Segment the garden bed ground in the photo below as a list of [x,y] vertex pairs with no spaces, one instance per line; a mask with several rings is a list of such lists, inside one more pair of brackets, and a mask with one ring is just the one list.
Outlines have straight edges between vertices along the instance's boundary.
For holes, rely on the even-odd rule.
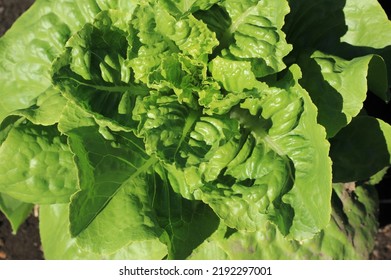
[[[0,212],[0,260],[9,259],[29,260],[34,259],[42,259],[43,255],[40,244],[38,218],[33,215],[23,224],[16,235],[12,234],[11,228],[9,223],[4,216]],[[390,215],[391,207],[391,175],[387,179],[379,188],[379,192],[381,201],[380,207],[379,220],[381,227],[378,233],[375,250],[373,252],[371,258],[376,260],[383,259],[391,259],[391,219]],[[35,1],[33,0],[0,0],[0,36],[8,29],[19,15]],[[382,111],[387,113],[388,117],[382,118],[389,121],[390,109],[389,105]],[[375,108],[380,113],[379,104],[368,104]],[[377,102],[369,100],[367,103]],[[378,1],[382,3],[386,1]]]

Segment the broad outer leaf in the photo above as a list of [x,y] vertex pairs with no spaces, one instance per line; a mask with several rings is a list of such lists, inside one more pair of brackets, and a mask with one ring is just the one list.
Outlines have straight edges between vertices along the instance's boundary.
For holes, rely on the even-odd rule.
[[333,163],[333,182],[352,182],[366,180],[386,167],[391,165],[391,126],[382,120],[367,116],[360,116],[353,119],[351,123],[340,131],[331,141],[331,148],[330,153]]
[[13,234],[16,234],[19,228],[24,222],[31,213],[33,206],[33,204],[23,202],[13,198],[3,193],[0,193],[0,210],[7,218],[10,223],[12,228]]
[[[391,66],[390,62],[391,54],[390,42],[391,24],[377,0],[369,0],[364,2],[360,0],[348,0],[344,1],[334,0],[319,0],[315,2],[310,0],[291,0],[289,3],[291,10],[287,17],[283,30],[287,35],[287,41],[293,45],[293,51],[291,52],[287,61],[295,62],[304,53],[312,53],[316,50],[333,55],[345,60],[352,60],[353,58],[376,54],[381,56],[385,59],[387,66],[388,86],[384,84],[384,80],[378,81],[376,92],[377,95],[386,101],[391,100],[391,93],[387,89],[391,82]],[[384,66],[380,66],[376,71],[384,71]],[[370,81],[370,88],[374,86]],[[385,34],[380,36],[377,34]]]
[[37,98],[51,87],[51,77],[50,73],[53,60],[62,52],[67,41],[75,32],[80,30],[87,23],[91,23],[96,15],[102,10],[118,8],[131,14],[138,1],[85,0],[81,1],[57,0],[37,0],[28,11],[21,16],[12,27],[0,40],[0,122],[10,113],[15,110],[26,109],[36,104]]
[[[76,236],[82,232],[95,218],[104,208],[125,182],[148,170],[149,167],[156,162],[156,159],[150,158],[145,154],[142,141],[134,136],[132,132],[112,132],[106,127],[99,127],[89,113],[84,112],[79,108],[74,105],[66,108],[60,122],[60,130],[69,137],[69,144],[73,153],[75,154],[75,161],[79,171],[78,177],[81,190],[72,197],[70,212],[71,232],[72,236]],[[82,122],[76,123],[79,118]]]
[[[132,242],[151,242],[158,243],[160,236],[163,232],[158,223],[153,207],[152,199],[153,195],[156,191],[156,185],[150,183],[154,182],[147,181],[145,173],[136,177],[132,177],[121,184],[120,188],[100,211],[96,213],[96,217],[77,237],[77,244],[85,250],[96,253],[101,255],[112,254],[124,247],[128,247]],[[164,253],[162,257],[167,254],[167,249],[162,243],[160,247],[164,248]],[[95,196],[90,199],[100,199]],[[78,205],[75,200],[73,206]]]
[[15,110],[27,108],[35,104],[37,97],[48,89],[51,85],[50,71],[51,63],[58,54],[61,53],[65,43],[73,32],[81,28],[86,22],[91,21],[94,16],[99,10],[95,1],[91,0],[81,1],[71,1],[61,0],[57,1],[39,0],[14,24],[11,30],[4,35],[0,40],[0,95],[1,99],[0,108],[0,122],[11,112]]
[[161,227],[165,230],[165,234],[163,234],[161,240],[167,244],[168,250],[168,259],[184,259],[188,257],[194,249],[198,246],[216,230],[219,223],[219,219],[209,206],[199,201],[193,201],[185,199],[173,191],[169,183],[166,172],[163,168],[157,166],[156,171],[159,175],[154,177],[154,181],[148,183],[155,186],[152,203],[156,213],[157,218]]
[[0,147],[0,191],[22,201],[31,203],[42,204],[61,203],[68,202],[72,194],[77,191],[76,169],[73,159],[73,155],[69,149],[64,136],[61,137],[55,126],[50,126],[46,127],[33,125],[29,123],[23,123],[18,126],[10,130],[7,137]]
[[[356,0],[347,0],[343,10],[346,18],[346,24],[348,28],[347,32],[342,36],[341,41],[356,46],[372,47],[378,50],[391,45],[391,21],[389,20],[387,15],[377,0],[368,0],[364,1]],[[383,34],[380,37],[379,34]]]
[[278,230],[272,224],[265,224],[263,229],[253,232],[238,231],[228,228],[223,225],[209,238],[193,252],[189,259],[224,259],[228,260],[269,259],[334,259],[338,260],[345,259],[368,259],[373,249],[377,230],[377,194],[373,186],[364,185],[360,187],[352,183],[349,184],[335,184],[332,201],[333,211],[329,225],[312,239],[297,242],[284,238]]
[[[270,118],[273,124],[264,138],[265,145],[271,147],[279,156],[284,155],[292,162],[294,169],[293,173],[294,183],[290,191],[282,197],[282,202],[290,205],[294,210],[293,222],[289,230],[288,237],[296,239],[306,239],[311,237],[329,223],[330,206],[328,202],[331,195],[331,179],[330,160],[328,156],[329,144],[325,139],[325,133],[324,128],[317,124],[317,110],[306,91],[301,88],[297,81],[301,75],[300,70],[296,67],[292,66],[286,77],[277,83],[276,87],[286,91],[285,98],[292,98],[296,100],[295,95],[300,97],[302,104],[302,113],[295,118],[294,111],[299,110],[299,102],[292,101],[284,110],[280,99],[266,98],[262,107],[262,115],[265,119]],[[284,213],[284,205],[280,204],[283,209],[275,211]],[[278,225],[281,221],[272,219]]]
[[99,13],[94,20],[93,24],[87,24],[67,41],[64,52],[54,61],[52,70],[53,82],[66,98],[74,101],[86,111],[91,113],[98,122],[103,125],[109,125],[113,129],[128,130],[135,125],[127,114],[132,110],[132,104],[138,95],[146,95],[149,90],[145,87],[133,84],[131,79],[132,71],[127,65],[127,52],[129,47],[127,39],[129,35],[128,18],[132,15],[116,10],[110,10]]
[[55,204],[53,205],[45,205],[40,207],[40,233],[45,259],[52,260],[71,260],[86,259],[90,260],[101,259],[121,259],[125,260],[138,259],[162,259],[167,253],[167,249],[162,243],[155,239],[145,241],[135,242],[123,247],[118,251],[113,254],[99,254],[87,251],[82,249],[77,245],[76,238],[72,238],[69,231],[69,204]]
[[388,89],[387,72],[384,62],[381,57],[374,55],[368,55],[350,60],[346,60],[339,57],[316,51],[308,58],[305,54],[300,58],[299,63],[303,72],[303,78],[300,82],[305,89],[309,92],[313,101],[318,108],[319,113],[318,120],[327,130],[328,137],[332,137],[342,128],[348,124],[362,110],[367,94],[368,88],[377,95],[386,98]]

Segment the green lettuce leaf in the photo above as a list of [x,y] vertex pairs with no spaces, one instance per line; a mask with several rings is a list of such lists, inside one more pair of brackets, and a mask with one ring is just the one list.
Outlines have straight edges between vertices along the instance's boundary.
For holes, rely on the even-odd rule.
[[[75,155],[75,161],[79,172],[78,177],[81,190],[72,197],[70,214],[71,230],[72,236],[76,236],[85,229],[102,210],[122,186],[148,169],[152,164],[156,163],[156,159],[145,154],[142,141],[136,138],[133,133],[111,131],[106,127],[99,127],[94,120],[89,114],[74,106],[69,105],[60,120],[60,130],[69,137],[69,145],[72,151]],[[73,120],[84,119],[82,123]]]
[[193,12],[201,10],[207,10],[213,5],[222,1],[216,0],[208,0],[210,1],[204,0],[178,0],[173,1],[171,0],[164,0],[159,2],[176,17],[183,17]]
[[121,259],[125,260],[138,259],[162,259],[167,253],[167,249],[162,243],[155,239],[131,243],[112,254],[99,254],[84,250],[78,246],[76,238],[71,237],[69,230],[69,224],[68,220],[69,214],[68,204],[53,204],[51,205],[44,205],[40,207],[40,214],[39,218],[40,222],[40,235],[45,259],[52,260],[79,260]]
[[[61,53],[66,42],[72,33],[81,28],[86,22],[91,21],[99,9],[94,0],[82,1],[84,2],[38,0],[12,27],[12,32],[8,32],[0,39],[0,85],[2,100],[0,107],[0,123],[11,111],[28,108],[36,103],[36,98],[51,86],[51,78],[50,73],[51,63],[57,55]],[[14,69],[9,72],[8,69]]]
[[13,235],[16,234],[20,226],[24,223],[27,218],[31,213],[34,205],[32,204],[23,202],[3,193],[0,193],[0,210],[6,217],[11,225]]
[[374,247],[377,228],[377,194],[373,186],[364,185],[360,187],[352,183],[349,184],[334,184],[333,189],[332,205],[333,209],[330,224],[313,238],[301,242],[285,239],[273,224],[265,224],[264,228],[256,232],[238,231],[228,228],[222,223],[217,231],[192,253],[189,259],[224,259],[228,260],[269,259],[302,259],[306,260],[319,259],[368,259]]
[[[316,49],[327,53],[348,55],[347,51],[351,51],[350,55],[357,56],[362,56],[363,52],[381,50],[388,47],[391,44],[389,32],[391,28],[391,24],[380,4],[377,0],[369,0],[364,2],[359,0],[347,0],[343,1],[335,0],[321,0],[314,2],[310,0],[289,0],[290,12],[287,16],[283,30],[287,35],[287,41],[293,44],[294,48],[292,53],[296,54],[309,49],[315,50]],[[385,34],[379,37],[378,34]]]
[[[378,1],[374,0],[369,0],[364,2],[357,0],[347,0],[343,10],[346,18],[347,32],[341,37],[341,41],[355,46],[360,46],[371,47],[377,49],[381,49],[391,45],[391,36],[390,32],[391,28],[391,23],[388,18],[386,13],[382,8]],[[385,34],[380,37],[376,34]]]
[[7,137],[0,147],[0,192],[1,192],[21,201],[38,204],[43,204],[62,203],[70,201],[70,196],[77,191],[76,169],[73,159],[73,155],[69,149],[66,137],[60,135],[55,126],[37,126],[27,122],[21,124],[12,128],[9,132]]
[[66,98],[74,101],[85,110],[94,114],[94,118],[105,125],[109,124],[112,129],[130,130],[134,123],[126,115],[131,108],[129,108],[137,95],[144,95],[148,93],[145,87],[132,84],[128,84],[132,75],[131,70],[126,66],[127,52],[127,38],[128,34],[127,25],[127,14],[114,10],[102,12],[96,16],[93,24],[87,24],[67,41],[65,52],[53,62],[53,81]]
[[37,98],[51,87],[51,71],[52,63],[63,50],[66,43],[70,37],[87,23],[92,22],[95,16],[102,10],[109,8],[117,8],[131,13],[135,8],[137,1],[115,1],[103,0],[99,1],[89,0],[79,2],[62,0],[58,1],[44,0],[37,0],[29,10],[19,18],[12,28],[12,32],[8,32],[0,39],[0,68],[2,75],[0,75],[0,84],[2,99],[0,106],[0,122],[12,111],[31,107],[37,103]]
[[[265,84],[258,82],[260,91],[250,91],[229,110],[229,114],[207,116],[180,104],[175,95],[161,96],[159,92],[139,100],[135,106],[135,114],[140,122],[137,135],[145,139],[147,153],[156,156],[164,162],[172,188],[186,198],[201,200],[208,204],[230,227],[254,231],[263,226],[265,221],[272,220],[284,234],[296,239],[308,238],[328,224],[330,207],[327,197],[331,197],[331,172],[328,154],[329,145],[325,138],[324,128],[316,124],[316,109],[306,93],[296,81],[301,76],[298,67],[292,67],[291,72],[283,79],[270,88]],[[320,194],[318,200],[314,200],[313,194]]]
[[[141,176],[125,181],[118,190],[101,210],[96,212],[96,216],[86,228],[77,237],[77,245],[84,250],[101,255],[109,255],[121,250],[133,243],[144,242],[159,243],[159,239],[163,232],[157,221],[151,201],[151,196],[156,190],[156,186],[150,183],[144,176]],[[79,197],[75,197],[71,205],[70,211],[75,211],[79,210],[78,203],[81,199],[80,194]],[[90,203],[90,210],[92,205],[91,200],[95,200],[99,199],[99,193],[94,196],[90,194],[90,201],[83,203]],[[167,250],[165,244],[159,244],[163,251],[161,258],[167,254]],[[77,218],[71,212],[70,219],[72,227],[73,219]],[[82,206],[81,210],[84,210]]]
[[331,141],[331,148],[330,153],[333,163],[333,182],[352,182],[366,180],[370,177],[386,167],[391,165],[391,126],[383,121],[369,116],[360,116],[352,120],[350,125],[342,129]]
[[168,175],[162,166],[157,166],[156,171],[159,176],[153,176],[153,182],[148,183],[155,186],[152,203],[158,220],[164,232],[161,239],[167,245],[168,251],[167,259],[184,259],[188,257],[196,247],[197,247],[217,229],[219,223],[219,219],[209,206],[199,201],[192,201],[185,199],[178,194],[174,192],[169,182]]
[[31,122],[37,125],[50,126],[54,125],[58,123],[62,112],[67,102],[67,100],[62,96],[60,92],[53,87],[50,87],[44,92],[39,95],[36,100],[36,104],[35,104],[28,108],[24,109],[17,110],[12,112],[12,115],[24,117]]
[[328,55],[316,50],[309,58],[302,54],[299,64],[303,70],[303,78],[300,82],[303,87],[310,92],[311,98],[319,110],[318,120],[326,129],[329,138],[333,137],[342,128],[351,122],[353,118],[357,116],[363,108],[367,95],[368,89],[379,96],[386,98],[386,94],[388,91],[387,69],[382,58],[376,55],[368,55],[348,60],[332,55]]
[[289,11],[289,7],[287,1],[258,1],[248,0],[244,1],[228,0],[219,3],[206,11],[198,11],[195,15],[206,23],[210,29],[217,34],[220,44],[214,51],[214,56],[221,56],[228,59],[242,61],[247,61],[251,63],[252,69],[256,77],[263,77],[280,71],[286,68],[283,58],[293,49],[285,40],[285,34],[280,30],[284,24],[284,17]]

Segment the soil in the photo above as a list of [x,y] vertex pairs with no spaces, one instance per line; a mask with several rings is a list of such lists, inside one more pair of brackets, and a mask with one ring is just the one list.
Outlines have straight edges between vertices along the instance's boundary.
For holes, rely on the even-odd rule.
[[8,29],[10,28],[12,24],[19,15],[23,13],[27,8],[31,6],[34,1],[35,0],[0,0],[0,36]]
[[16,235],[12,235],[12,230],[10,224],[6,218],[1,213],[0,218],[0,260],[39,260],[43,259],[43,254],[41,248],[39,232],[39,225],[37,217],[31,215],[19,229]]
[[390,260],[391,258],[391,224],[390,224],[379,230],[377,237],[375,248],[371,255],[370,259],[375,260]]
[[[31,215],[21,227],[16,235],[12,234],[11,226],[3,214],[0,213],[0,260],[22,260],[43,259],[43,254],[41,250],[39,231],[39,222],[37,217]],[[377,236],[376,247],[371,255],[370,259],[377,260],[386,259],[391,261],[391,222],[389,212],[391,204],[391,195],[384,194],[385,190],[390,194],[391,180],[388,180],[386,186],[378,188],[381,202],[380,207],[380,228]],[[10,27],[16,18],[32,4],[35,0],[0,0],[0,37]],[[382,4],[386,1],[378,1]],[[389,106],[386,111],[389,111]]]

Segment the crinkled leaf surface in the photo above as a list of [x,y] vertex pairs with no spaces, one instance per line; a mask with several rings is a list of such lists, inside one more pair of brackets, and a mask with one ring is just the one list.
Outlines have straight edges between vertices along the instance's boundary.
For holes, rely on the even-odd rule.
[[[155,161],[162,161],[174,190],[186,198],[204,201],[232,227],[254,230],[266,220],[272,220],[284,234],[300,239],[315,233],[327,224],[330,210],[328,200],[300,202],[304,197],[301,192],[319,192],[330,198],[331,188],[328,148],[323,129],[316,123],[316,111],[306,94],[295,82],[300,75],[297,68],[283,80],[270,87],[256,80],[259,71],[253,67],[255,55],[246,60],[232,49],[232,55],[216,57],[209,66],[207,60],[218,40],[205,23],[189,14],[178,20],[159,4],[144,3],[136,8],[128,26],[121,12],[111,11],[98,14],[93,24],[87,24],[67,42],[66,52],[57,59],[53,68],[54,81],[67,97],[77,102],[91,121],[87,126],[63,129],[70,117],[66,115],[60,121],[60,129],[70,137],[70,144],[79,164],[81,188],[91,188],[91,192],[83,189],[72,201],[73,209],[89,208],[90,213],[81,215],[83,222],[71,228],[74,235],[81,233],[106,205],[127,178],[145,171]],[[234,1],[228,1],[222,6],[233,19],[232,32],[239,36],[237,48],[240,48],[240,26],[248,26],[254,33],[269,21],[278,34],[287,10],[269,9],[278,14],[268,21],[261,3],[247,2],[242,6]],[[101,188],[91,182],[100,180],[97,172],[110,172],[97,169],[103,158],[133,164],[135,170],[125,164],[118,168],[116,163],[107,163],[106,167],[111,173],[115,164],[119,180]],[[118,151],[128,149],[129,156],[122,155],[115,159],[116,150],[108,146],[110,140],[118,144],[118,138],[133,134],[129,130],[137,122],[136,136],[144,139],[146,155],[139,161],[139,152],[145,148],[139,139],[119,146]],[[250,76],[243,86],[229,82],[239,80],[242,70]],[[315,161],[310,171],[300,164],[310,157]],[[289,51],[281,33],[276,44]],[[305,132],[301,126],[314,126],[313,133]],[[307,141],[317,143],[317,147],[307,146]],[[90,157],[106,150],[98,159]],[[274,71],[280,71],[284,66],[273,66]],[[277,55],[281,60],[285,54],[277,51]],[[81,214],[71,209],[71,216]],[[200,36],[208,37],[199,44]],[[253,17],[259,23],[250,24]],[[221,95],[220,89],[229,93]],[[240,211],[230,213],[230,208]],[[111,40],[119,44],[107,44]]]
[[162,0],[164,1],[160,1],[170,12],[171,13],[176,16],[181,17],[184,15],[186,15],[195,11],[201,10],[205,10],[209,9],[212,5],[222,1],[216,0],[208,0],[210,1],[204,0],[189,0],[191,1],[185,0]]
[[[296,82],[301,73],[297,67],[292,67],[291,72],[283,79],[270,88],[265,84],[258,82],[263,94],[255,90],[243,95],[241,103],[232,107],[229,114],[209,116],[200,114],[179,104],[175,96],[166,96],[152,95],[143,99],[141,103],[136,103],[137,115],[141,122],[138,134],[145,139],[147,152],[156,155],[165,162],[165,167],[168,171],[168,177],[175,191],[190,199],[200,199],[211,206],[214,211],[231,227],[253,231],[257,229],[267,220],[272,220],[284,234],[300,239],[313,235],[329,222],[330,204],[323,198],[331,196],[331,178],[330,161],[328,157],[328,143],[325,139],[324,129],[316,123],[316,109],[306,93]],[[311,194],[321,194],[318,201]],[[306,200],[307,195],[312,198]]]
[[0,40],[0,85],[2,100],[0,104],[0,122],[12,111],[27,108],[35,104],[38,96],[45,92],[51,85],[50,69],[53,61],[63,50],[65,44],[72,34],[81,29],[84,24],[92,21],[97,13],[108,8],[116,8],[131,13],[139,1],[114,1],[104,0],[96,1],[92,0],[78,1],[61,0],[57,1],[49,0],[37,0],[29,10],[19,18],[12,28],[12,32],[7,32]]
[[[37,97],[44,92],[51,86],[51,80],[49,72],[51,63],[58,54],[62,52],[63,47],[71,34],[77,30],[88,21],[91,21],[96,12],[99,10],[95,2],[91,0],[79,2],[73,1],[56,1],[40,0],[35,3],[14,25],[11,32],[6,33],[0,41],[0,67],[1,71],[0,80],[0,85],[2,100],[0,104],[0,122],[12,111],[29,107],[35,104]],[[10,72],[6,69],[14,69]]]
[[[316,110],[304,91],[294,82],[300,75],[298,69],[270,88],[254,78],[279,71],[285,67],[281,60],[290,50],[280,30],[287,9],[277,9],[271,3],[226,1],[219,9],[225,9],[232,21],[230,32],[236,42],[223,57],[217,56],[209,66],[207,60],[218,40],[205,23],[189,14],[178,20],[160,3],[145,3],[136,8],[128,26],[124,16],[114,11],[99,13],[92,25],[88,24],[67,42],[66,51],[54,64],[53,77],[56,84],[85,110],[91,113],[100,129],[93,125],[85,131],[79,127],[65,133],[69,136],[72,149],[84,171],[80,173],[81,189],[86,183],[91,191],[83,190],[74,197],[71,208],[71,230],[75,236],[83,231],[104,208],[122,184],[112,182],[110,187],[101,188],[86,182],[97,181],[97,164],[102,162],[89,156],[107,150],[107,155],[115,152],[107,147],[107,139],[119,143],[115,132],[104,129],[102,119],[109,130],[124,130],[112,124],[116,122],[121,111],[132,112],[133,121],[137,122],[137,137],[144,138],[146,153],[157,161],[162,161],[169,181],[175,190],[187,198],[204,201],[231,226],[254,231],[266,221],[271,219],[284,234],[299,239],[311,236],[327,224],[330,208],[328,200],[303,202],[306,185],[314,185],[314,192],[330,198],[331,188],[328,148],[323,129],[316,124]],[[253,68],[259,57],[265,57],[254,49],[243,55],[246,36],[261,40],[259,36],[270,31],[270,51],[276,51],[277,59],[266,63],[272,72],[261,73],[263,68]],[[120,181],[147,170],[130,155],[126,160],[138,168],[132,172],[125,163]],[[82,215],[84,222],[76,226],[78,218],[73,219],[73,215],[81,206],[89,211]],[[304,163],[309,157],[316,160],[311,169],[323,175],[315,177]],[[237,81],[244,69],[243,77],[249,81],[243,85],[235,85],[227,80]],[[313,134],[303,131],[302,126],[314,126]],[[92,152],[89,143],[94,143],[99,149]],[[112,45],[106,42],[114,39],[122,44]],[[218,115],[212,115],[222,103],[225,108],[217,110]],[[309,142],[317,143],[317,147],[307,146]],[[224,72],[228,64],[233,70]],[[221,95],[220,88],[229,93]],[[147,167],[152,163],[144,158]],[[208,76],[207,68],[212,72],[212,77]],[[132,125],[128,117],[126,127]],[[127,98],[129,106],[123,106]],[[126,72],[128,64],[132,71]],[[266,11],[276,14],[271,17]],[[102,196],[98,188],[105,192]],[[112,170],[108,163],[107,170]]]
[[[242,1],[232,0],[228,0],[218,4],[224,11],[216,14],[229,17],[229,26],[225,27],[227,19],[221,19],[217,26],[212,26],[211,29],[223,29],[219,25],[223,24],[225,30],[219,39],[220,43],[218,50],[223,57],[228,57],[239,61],[243,60],[251,62],[254,73],[256,77],[261,77],[278,72],[286,67],[282,59],[290,52],[292,48],[285,40],[285,35],[281,30],[284,23],[284,17],[288,13],[289,9],[287,1],[258,1],[248,0]],[[217,21],[210,21],[207,19],[209,12],[200,17],[208,21],[215,25]],[[216,13],[213,10],[209,13]],[[212,19],[216,16],[211,15]]]
[[69,202],[71,195],[77,191],[76,169],[73,159],[73,155],[70,151],[64,136],[61,136],[55,126],[37,126],[27,122],[13,128],[9,132],[7,137],[0,147],[0,191],[22,201],[39,204],[48,204]]
[[112,128],[125,130],[134,125],[131,119],[125,115],[129,113],[126,104],[131,104],[137,95],[144,95],[148,92],[144,87],[128,84],[131,77],[131,70],[126,66],[127,42],[127,14],[119,11],[101,12],[95,19],[93,24],[87,24],[67,41],[65,52],[57,58],[53,65],[53,81],[64,94],[68,98],[73,100],[87,111],[94,113],[96,119],[111,123]]
[[367,259],[372,251],[375,241],[374,237],[377,230],[377,194],[372,185],[356,186],[352,184],[334,184],[332,201],[333,209],[330,224],[312,239],[299,242],[285,239],[272,224],[265,224],[265,228],[256,232],[236,231],[223,225],[209,238],[193,252],[189,259],[229,259],[233,260],[244,259],[358,259]]

